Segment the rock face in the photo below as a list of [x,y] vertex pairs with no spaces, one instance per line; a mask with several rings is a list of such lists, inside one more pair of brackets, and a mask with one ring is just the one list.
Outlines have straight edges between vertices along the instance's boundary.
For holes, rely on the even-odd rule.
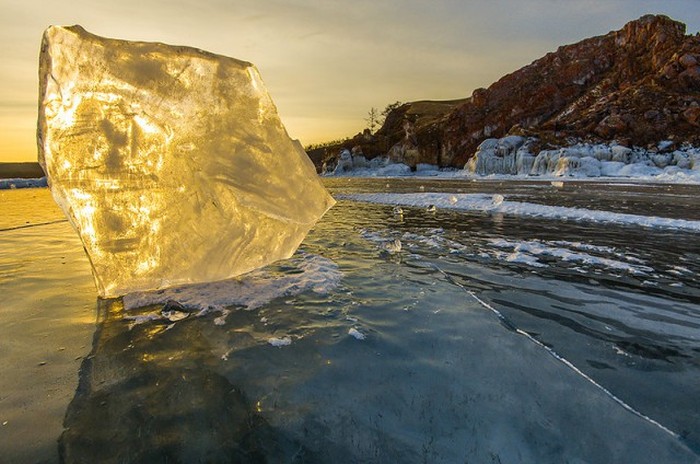
[[290,139],[254,65],[191,48],[101,38],[76,27],[51,27],[44,33],[40,58],[40,88],[38,137],[39,161],[48,177],[53,196],[79,234],[92,264],[99,294],[104,297],[180,284],[227,279],[291,255],[320,216],[334,203],[316,175],[315,169],[298,142]]
[[415,127],[411,140],[401,140],[387,151],[404,154],[405,163],[413,166],[418,162],[436,162],[443,166],[462,167],[485,139],[513,135],[538,137],[543,147],[569,145],[572,139],[594,143],[616,141],[621,144],[654,147],[663,139],[700,145],[700,36],[685,36],[685,25],[663,16],[648,15],[629,23],[620,30],[565,46],[502,78],[487,89],[476,89],[468,100],[443,117],[424,125]]
[[381,128],[374,135],[367,130],[341,142],[330,144],[320,148],[309,150],[308,154],[321,171],[324,161],[333,166],[337,166],[341,153],[348,151],[354,156],[359,155],[369,160],[379,156],[389,155],[392,162],[402,163],[415,157],[413,167],[418,163],[439,164],[438,153],[427,155],[433,157],[432,161],[419,159],[424,155],[419,147],[426,146],[433,143],[438,143],[440,132],[434,130],[450,112],[467,101],[466,99],[447,101],[419,101],[402,104],[388,114]]

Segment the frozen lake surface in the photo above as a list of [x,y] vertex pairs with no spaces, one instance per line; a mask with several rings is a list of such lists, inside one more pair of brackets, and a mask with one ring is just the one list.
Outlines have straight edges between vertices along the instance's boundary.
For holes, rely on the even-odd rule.
[[700,463],[700,456],[700,186],[579,182],[499,181],[329,178],[324,181],[339,202],[317,225],[293,258],[232,281],[98,301],[81,244],[44,189],[0,191],[0,369],[0,454],[10,462],[59,462],[59,450],[66,462],[383,462],[422,463],[489,462]]

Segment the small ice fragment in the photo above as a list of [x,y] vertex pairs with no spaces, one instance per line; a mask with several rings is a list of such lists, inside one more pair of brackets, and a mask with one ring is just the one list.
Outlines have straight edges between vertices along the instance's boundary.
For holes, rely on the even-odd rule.
[[281,338],[273,337],[269,338],[268,341],[269,344],[275,347],[281,347],[291,345],[292,341],[290,337],[286,336]]
[[629,353],[628,353],[621,349],[616,345],[614,345],[613,348],[615,350],[616,354],[625,356],[629,357],[630,356]]
[[398,239],[394,239],[393,242],[389,242],[384,245],[385,250],[389,252],[390,253],[396,253],[400,252],[402,248],[402,244],[400,240]]
[[551,181],[551,185],[556,188],[563,188],[564,186],[564,182],[560,181]]
[[228,314],[228,311],[220,316],[215,318],[214,320],[214,324],[218,326],[226,325],[225,324],[226,322],[226,318]]
[[350,328],[352,329],[349,329],[348,334],[358,340],[364,340],[366,339],[366,335],[354,328]]
[[492,206],[496,207],[502,204],[504,200],[504,199],[503,195],[498,194],[494,194],[492,198]]

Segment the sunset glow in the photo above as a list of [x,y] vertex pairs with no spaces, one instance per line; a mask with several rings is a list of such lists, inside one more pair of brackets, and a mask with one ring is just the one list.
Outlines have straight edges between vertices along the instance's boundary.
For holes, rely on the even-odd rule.
[[687,24],[689,34],[700,29],[700,3],[694,0],[662,1],[623,0],[615,2],[583,0],[559,3],[566,6],[552,7],[552,1],[542,0],[480,2],[476,0],[427,2],[415,1],[355,2],[350,9],[346,3],[317,1],[231,2],[206,1],[202,3],[124,0],[116,8],[112,2],[57,2],[0,0],[3,43],[0,95],[0,162],[36,160],[37,55],[42,31],[49,25],[80,24],[99,35],[194,46],[255,63],[277,106],[282,119],[291,136],[306,145],[353,135],[363,129],[369,108],[381,108],[395,101],[454,99],[468,97],[475,88],[483,87],[565,43],[571,43],[586,37],[604,34],[646,13],[663,13]]

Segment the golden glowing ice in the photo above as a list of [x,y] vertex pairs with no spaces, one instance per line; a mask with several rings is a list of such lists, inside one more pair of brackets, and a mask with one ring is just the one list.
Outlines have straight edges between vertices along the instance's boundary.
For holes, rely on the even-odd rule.
[[44,34],[41,50],[38,136],[39,160],[47,175],[53,195],[80,236],[93,267],[98,292],[103,298],[180,284],[220,280],[235,276],[292,255],[312,226],[334,203],[299,143],[290,139],[255,67],[249,63],[191,48],[102,38],[75,27],[49,27]]

